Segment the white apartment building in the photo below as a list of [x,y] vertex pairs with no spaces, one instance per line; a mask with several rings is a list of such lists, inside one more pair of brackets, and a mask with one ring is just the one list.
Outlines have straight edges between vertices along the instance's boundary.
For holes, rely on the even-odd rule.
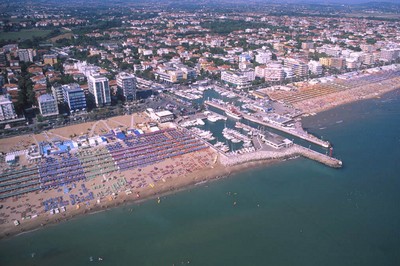
[[122,72],[117,75],[116,79],[118,88],[122,93],[125,99],[128,100],[135,100],[136,98],[136,79],[134,75],[124,72]]
[[222,71],[221,74],[221,80],[232,85],[237,87],[239,89],[249,87],[251,84],[251,82],[247,76],[240,72],[226,71]]
[[44,117],[49,116],[58,115],[58,107],[56,99],[54,98],[52,94],[44,94],[38,97],[38,101],[40,112]]
[[296,76],[295,75],[292,68],[285,67],[283,68],[285,75],[285,79],[292,79]]
[[109,79],[100,75],[89,75],[88,78],[88,82],[89,92],[96,105],[96,107],[98,107],[111,104],[111,97],[109,83]]
[[19,61],[28,62],[33,62],[34,52],[34,50],[32,49],[19,49],[18,52]]
[[320,63],[317,61],[310,61],[308,64],[309,70],[310,70],[312,74],[317,75],[322,75],[323,69],[321,63]]
[[304,63],[294,59],[289,58],[289,59],[284,60],[284,66],[292,69],[294,74],[296,77],[300,78],[308,76],[308,65]]
[[257,77],[265,78],[265,81],[272,81],[276,82],[283,81],[285,77],[285,72],[281,64],[269,64],[265,66],[260,66],[256,67],[256,71],[255,72]]
[[62,103],[64,102],[64,98],[62,86],[59,84],[55,84],[51,87],[54,98],[56,99],[58,103]]
[[266,64],[271,61],[272,55],[273,54],[269,51],[261,51],[263,52],[259,52],[255,57],[255,61],[258,63],[262,64]]
[[351,57],[350,58],[346,58],[346,68],[349,69],[355,69],[359,68],[361,64],[359,62],[357,59],[358,58]]
[[395,60],[399,58],[400,56],[400,48],[393,48],[389,49],[382,49],[380,53],[380,60],[386,62],[390,62]]
[[375,60],[374,54],[370,53],[363,53],[361,57],[361,60],[362,64],[366,65],[370,65],[374,64]]
[[0,95],[0,121],[1,121],[18,118],[15,111],[14,106],[11,100],[10,99],[8,94],[5,95]]

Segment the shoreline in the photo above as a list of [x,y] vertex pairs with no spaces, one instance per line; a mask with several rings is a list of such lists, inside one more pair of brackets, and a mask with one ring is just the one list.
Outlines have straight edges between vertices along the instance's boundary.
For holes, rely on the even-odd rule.
[[[62,217],[52,217],[40,216],[33,221],[15,226],[9,224],[0,234],[0,240],[5,240],[14,237],[29,233],[65,222],[88,215],[91,215],[109,210],[115,207],[119,207],[137,204],[160,197],[164,197],[170,195],[193,188],[200,184],[202,185],[222,179],[244,172],[250,169],[254,169],[267,166],[284,161],[283,159],[264,159],[246,162],[226,167],[219,163],[216,167],[197,171],[189,174],[189,177],[180,177],[181,180],[172,180],[174,181],[178,181],[180,186],[176,186],[174,182],[160,186],[156,189],[146,188],[140,191],[140,196],[139,200],[134,194],[129,195],[121,194],[115,200],[104,202],[101,204],[96,204],[92,207],[86,209],[82,208],[68,211]],[[202,172],[203,176],[199,176]]]
[[[313,105],[312,107],[304,106],[306,105],[303,101],[292,105],[295,107],[302,110],[304,114],[309,113],[316,113],[315,114],[327,111],[341,106],[358,102],[375,98],[379,98],[384,95],[392,92],[400,90],[400,85],[382,85],[380,89],[370,88],[374,85],[369,85],[368,87],[356,88],[341,92],[331,95],[327,95],[315,98],[307,101],[307,105]],[[395,80],[400,83],[400,78]],[[334,100],[330,98],[333,96]]]

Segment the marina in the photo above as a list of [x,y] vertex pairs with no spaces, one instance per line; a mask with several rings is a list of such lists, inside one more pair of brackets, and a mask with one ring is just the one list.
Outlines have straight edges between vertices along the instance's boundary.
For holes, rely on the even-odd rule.
[[[328,141],[324,141],[317,138],[307,133],[302,130],[292,129],[281,126],[277,124],[271,123],[266,122],[255,117],[251,115],[242,114],[241,117],[246,120],[253,122],[260,125],[272,128],[305,140],[309,142],[313,143],[325,148],[329,148],[330,147],[330,143]],[[216,101],[206,101],[205,104],[226,112],[229,112],[229,109],[227,107]]]

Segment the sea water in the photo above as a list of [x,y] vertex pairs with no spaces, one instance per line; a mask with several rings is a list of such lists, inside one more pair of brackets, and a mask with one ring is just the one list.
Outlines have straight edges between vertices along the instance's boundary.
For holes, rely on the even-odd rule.
[[333,169],[312,161],[300,158],[279,163],[263,168],[252,169],[218,181],[202,184],[181,192],[161,198],[161,203],[151,200],[138,204],[133,204],[78,218],[52,226],[0,241],[0,265],[142,265],[342,265],[400,265],[400,93],[394,92],[379,99],[373,99],[348,105],[307,118],[304,122],[306,130],[334,143],[334,156],[344,161],[343,169]]

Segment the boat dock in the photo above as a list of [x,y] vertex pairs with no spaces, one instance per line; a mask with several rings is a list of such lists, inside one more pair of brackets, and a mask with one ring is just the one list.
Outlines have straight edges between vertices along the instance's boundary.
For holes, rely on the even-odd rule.
[[325,148],[329,148],[330,147],[330,143],[328,141],[324,141],[310,134],[306,133],[302,134],[293,130],[289,129],[270,123],[265,122],[248,115],[243,115],[243,118],[252,122],[260,124],[260,125],[269,127],[280,131],[288,134],[305,140],[311,143],[313,143],[320,146]]
[[[266,122],[249,115],[243,114],[243,118],[247,120],[258,124],[264,126],[275,129],[277,130],[285,133],[305,140],[311,143],[313,143],[325,148],[329,148],[330,147],[330,143],[328,141],[324,141],[312,135],[305,132],[299,132],[295,130],[286,128],[283,127],[275,124]],[[205,101],[205,104],[216,108],[225,112],[227,110],[226,107],[220,104],[210,101]]]

